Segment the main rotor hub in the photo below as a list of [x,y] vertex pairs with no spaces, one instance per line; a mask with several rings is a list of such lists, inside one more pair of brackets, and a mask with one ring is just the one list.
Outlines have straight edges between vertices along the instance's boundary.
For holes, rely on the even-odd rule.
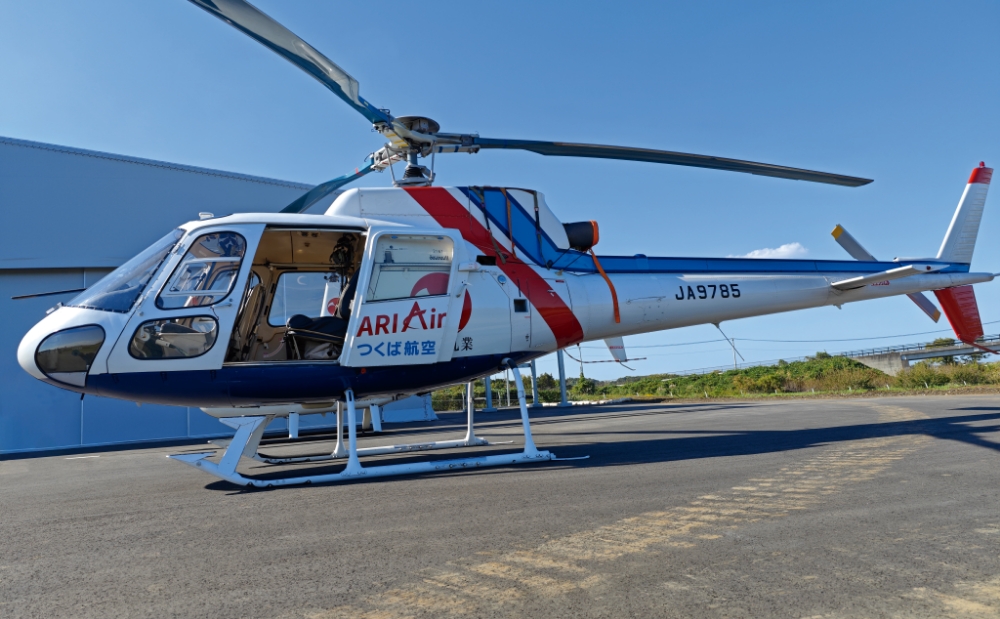
[[372,154],[377,166],[391,165],[393,161],[405,160],[407,164],[402,177],[393,181],[396,186],[428,186],[433,182],[434,174],[432,170],[418,164],[418,158],[430,155],[436,141],[436,135],[440,129],[440,124],[432,119],[420,116],[402,116],[394,119],[391,125],[387,123],[376,124],[376,130],[390,138],[390,142],[382,151]]

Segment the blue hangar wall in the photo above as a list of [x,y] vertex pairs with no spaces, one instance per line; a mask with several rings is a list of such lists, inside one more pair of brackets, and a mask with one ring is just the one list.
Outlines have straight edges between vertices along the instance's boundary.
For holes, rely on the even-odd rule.
[[[199,218],[197,213],[276,212],[312,187],[302,184],[0,137],[0,208],[4,221],[0,234],[0,454],[64,448],[223,435],[232,431],[198,409],[148,405],[89,396],[81,401],[79,396],[39,382],[25,373],[16,362],[16,350],[22,336],[56,303],[72,296],[11,300],[11,296],[87,287],[181,223]],[[327,424],[320,415],[302,419],[301,426]]]

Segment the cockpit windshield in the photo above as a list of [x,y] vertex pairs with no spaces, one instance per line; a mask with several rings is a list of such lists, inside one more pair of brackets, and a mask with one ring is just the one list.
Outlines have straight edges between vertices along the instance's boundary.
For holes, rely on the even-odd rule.
[[168,234],[139,254],[106,276],[93,286],[69,302],[68,306],[124,313],[128,313],[166,257],[184,235],[184,230],[178,229]]

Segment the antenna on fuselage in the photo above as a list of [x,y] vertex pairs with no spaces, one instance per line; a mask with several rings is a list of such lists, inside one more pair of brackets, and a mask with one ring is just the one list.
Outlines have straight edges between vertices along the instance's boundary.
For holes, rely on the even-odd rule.
[[739,353],[735,345],[734,341],[729,338],[722,330],[719,323],[712,323],[720,332],[726,340],[731,345],[734,355],[734,370],[738,369],[738,365],[736,361],[736,356],[738,355],[740,359],[745,362],[745,358]]

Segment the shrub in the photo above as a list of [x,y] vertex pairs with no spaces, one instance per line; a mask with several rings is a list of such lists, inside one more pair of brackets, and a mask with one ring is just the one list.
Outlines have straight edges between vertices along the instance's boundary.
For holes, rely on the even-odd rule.
[[581,377],[574,384],[571,390],[574,394],[593,395],[596,391],[596,382],[592,379]]
[[954,365],[945,368],[940,368],[949,379],[951,383],[956,385],[965,384],[971,385],[989,383],[990,381],[990,374],[984,367],[977,363],[970,363],[966,364]]
[[849,390],[869,390],[877,387],[880,383],[884,383],[884,374],[880,371],[865,367],[842,368],[829,372],[823,378],[824,390],[838,391]]
[[768,393],[772,393],[779,390],[783,387],[785,380],[783,376],[776,374],[771,374],[759,378],[756,382],[760,391]]
[[558,389],[558,384],[556,380],[551,373],[543,373],[538,376],[538,386],[539,390]]
[[928,364],[924,363],[918,363],[897,375],[896,380],[897,385],[901,387],[918,389],[937,386],[942,386],[949,383],[949,377],[944,373],[936,370]]

